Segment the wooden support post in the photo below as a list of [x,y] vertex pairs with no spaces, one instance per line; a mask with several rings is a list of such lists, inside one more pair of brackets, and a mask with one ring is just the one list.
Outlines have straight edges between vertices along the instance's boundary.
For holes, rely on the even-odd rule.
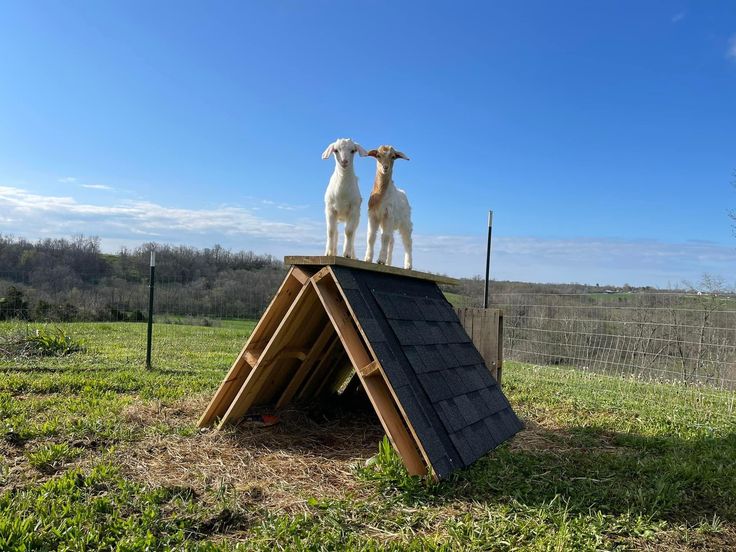
[[287,344],[293,335],[300,330],[302,325],[311,313],[312,308],[318,303],[312,285],[305,285],[301,290],[280,322],[271,339],[264,349],[257,363],[241,386],[222,418],[218,427],[237,420],[243,416],[250,408],[254,400],[264,383],[270,365],[275,359],[280,349]]
[[497,382],[500,388],[502,384],[503,360],[503,346],[504,316],[502,311],[499,311],[498,325],[497,350]]
[[379,366],[378,361],[374,361],[363,367],[358,369],[358,371],[364,378],[367,377],[372,376],[377,374],[380,375]]
[[292,275],[298,280],[302,283],[302,285],[306,284],[309,279],[312,276],[303,269],[299,267],[293,267],[292,271]]
[[306,358],[308,351],[303,348],[295,347],[289,347],[283,349],[279,351],[278,356],[281,358],[294,358],[299,360],[303,362]]
[[290,381],[276,404],[276,409],[281,408],[290,402],[317,361],[324,350],[329,340],[334,334],[334,330],[330,321],[328,319],[325,326],[305,358]]
[[227,376],[221,384],[198,422],[198,427],[205,427],[213,424],[217,418],[222,417],[230,406],[234,398],[251,372],[262,352],[263,347],[258,345],[268,342],[297,295],[305,286],[295,274],[296,269],[292,267],[266,311],[254,329],[242,350],[230,369]]
[[[339,353],[340,341],[339,336],[335,333],[333,328],[331,335],[331,339],[324,352],[320,357],[316,365],[311,371],[303,386],[299,390],[297,396],[298,400],[304,400],[312,398],[315,390],[319,383],[324,378],[332,363],[337,360],[337,354]],[[331,321],[329,326],[332,327]]]
[[384,378],[361,376],[358,368],[366,366],[376,360],[372,357],[358,332],[352,317],[337,288],[337,285],[329,270],[324,274],[322,270],[313,277],[312,282],[320,300],[328,314],[353,365],[379,418],[386,433],[401,457],[410,475],[425,475],[428,471],[427,466],[418,449],[417,444],[408,429]]

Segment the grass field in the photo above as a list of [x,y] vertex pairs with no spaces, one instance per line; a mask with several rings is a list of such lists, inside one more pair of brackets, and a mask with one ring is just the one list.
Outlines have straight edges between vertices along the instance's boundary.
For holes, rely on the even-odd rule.
[[[253,326],[235,323],[209,328],[184,325],[159,325],[155,327],[154,371],[144,371],[145,324],[64,324],[66,334],[85,341],[85,350],[61,357],[0,358],[0,550],[168,550],[344,550],[627,550],[736,550],[736,433],[732,397],[716,393],[694,393],[684,388],[627,381],[571,370],[506,363],[503,384],[528,429],[471,468],[440,484],[427,484],[406,475],[398,459],[385,444],[370,468],[365,460],[378,453],[383,432],[372,414],[288,410],[273,428],[241,427],[220,432],[196,430],[195,422]],[[0,335],[18,331],[20,326],[2,323]]]

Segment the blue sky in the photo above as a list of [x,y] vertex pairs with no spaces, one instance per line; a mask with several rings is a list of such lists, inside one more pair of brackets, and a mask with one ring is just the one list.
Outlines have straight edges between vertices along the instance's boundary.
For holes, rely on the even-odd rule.
[[[0,232],[27,237],[99,235],[106,250],[151,241],[223,246],[279,254],[320,254],[323,248],[322,196],[334,164],[319,157],[328,142],[347,135],[369,148],[390,142],[412,158],[396,167],[394,180],[408,192],[414,211],[416,267],[461,276],[483,272],[486,211],[495,210],[493,273],[499,279],[668,286],[713,272],[736,284],[736,241],[726,212],[736,204],[736,4],[729,2],[293,2],[2,2],[0,20]],[[356,166],[364,196],[368,195],[376,165],[370,159],[357,159]],[[358,253],[363,253],[366,215],[362,217]]]

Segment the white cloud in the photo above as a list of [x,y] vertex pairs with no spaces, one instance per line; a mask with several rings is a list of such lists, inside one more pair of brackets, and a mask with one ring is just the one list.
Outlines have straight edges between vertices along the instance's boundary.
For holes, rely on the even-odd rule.
[[681,21],[685,18],[686,14],[686,12],[682,11],[673,15],[671,19],[672,23],[677,23]]
[[73,177],[63,177],[58,179],[58,182],[65,184],[72,184],[77,182],[77,178]]
[[297,205],[278,202],[266,199],[261,199],[260,202],[261,204],[281,210],[286,211],[294,211],[307,209],[310,205]]
[[114,189],[110,186],[102,184],[84,184],[80,185],[82,188],[98,190],[103,190],[110,191]]
[[736,34],[734,34],[729,40],[729,44],[727,52],[727,57],[736,60]]
[[162,206],[148,201],[124,201],[116,205],[104,205],[79,202],[71,196],[53,196],[36,194],[20,188],[0,186],[0,209],[8,218],[23,222],[24,228],[13,231],[19,234],[30,230],[36,233],[58,234],[72,231],[98,235],[103,239],[108,236],[117,238],[136,235],[146,239],[181,241],[189,236],[210,235],[213,242],[220,236],[237,236],[287,242],[304,241],[306,236],[319,234],[316,223],[298,220],[286,222],[270,220],[258,216],[251,210],[245,208],[225,205],[214,208],[191,209]]
[[[203,247],[217,243],[235,249],[248,249],[277,256],[322,254],[324,245],[324,222],[317,214],[298,218],[293,211],[272,210],[267,216],[255,207],[229,205],[195,208],[170,207],[143,200],[129,200],[110,205],[81,202],[70,196],[54,196],[38,194],[21,188],[0,186],[0,231],[32,239],[44,237],[66,237],[79,233],[100,236],[104,250],[113,251],[122,245],[135,246],[147,241],[154,241]],[[651,240],[629,240],[598,238],[578,238],[558,239],[496,235],[494,239],[491,272],[494,279],[540,282],[568,282],[667,286],[680,284],[684,280],[698,281],[703,272],[728,276],[736,274],[736,248],[708,242],[668,243]],[[455,235],[435,235],[417,232],[414,237],[414,264],[417,269],[459,276],[483,274],[485,265],[485,236]],[[397,235],[393,264],[401,265],[403,249]],[[365,233],[356,236],[359,255],[364,251]],[[256,200],[248,203],[275,206],[268,200]]]

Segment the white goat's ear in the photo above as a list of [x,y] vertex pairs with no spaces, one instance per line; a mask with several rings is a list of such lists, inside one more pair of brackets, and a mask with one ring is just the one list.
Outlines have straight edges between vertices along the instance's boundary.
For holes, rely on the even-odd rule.
[[330,156],[334,151],[335,147],[335,146],[334,142],[333,141],[326,149],[323,153],[322,155],[322,159],[327,160]]
[[355,145],[360,156],[360,157],[364,157],[368,156],[368,152],[360,145],[361,144],[355,143]]
[[408,156],[402,152],[398,151],[395,151],[394,153],[394,157],[397,158],[401,158],[406,160],[410,160]]

